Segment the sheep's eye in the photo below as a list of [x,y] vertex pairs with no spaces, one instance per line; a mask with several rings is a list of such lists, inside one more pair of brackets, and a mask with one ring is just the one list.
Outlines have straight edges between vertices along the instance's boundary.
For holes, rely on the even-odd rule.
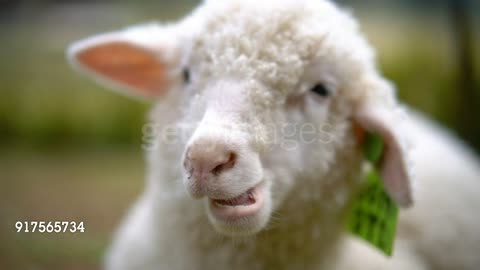
[[311,91],[320,96],[325,97],[329,96],[330,95],[330,91],[322,84],[318,83],[320,84],[316,84],[312,89],[311,87]]
[[190,81],[190,72],[188,68],[184,68],[182,72],[183,79],[185,83],[189,83]]

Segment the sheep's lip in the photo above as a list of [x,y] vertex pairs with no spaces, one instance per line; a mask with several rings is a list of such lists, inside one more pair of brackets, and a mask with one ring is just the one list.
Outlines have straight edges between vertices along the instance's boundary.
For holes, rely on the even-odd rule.
[[245,192],[233,198],[227,199],[215,199],[209,198],[210,205],[214,211],[216,217],[227,220],[234,220],[251,216],[257,214],[263,205],[264,200],[263,187],[258,185],[249,189]]

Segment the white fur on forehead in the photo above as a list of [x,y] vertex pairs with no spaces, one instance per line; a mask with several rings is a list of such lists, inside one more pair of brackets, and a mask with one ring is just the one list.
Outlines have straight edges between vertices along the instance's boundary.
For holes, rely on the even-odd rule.
[[293,9],[287,10],[286,6],[276,5],[269,11],[262,5],[253,7],[249,2],[226,1],[225,3],[217,3],[206,10],[204,30],[194,41],[193,47],[192,64],[197,66],[204,77],[219,77],[232,76],[244,79],[253,78],[271,86],[283,85],[292,87],[296,84],[305,64],[303,59],[307,57],[308,49],[308,41],[299,43],[300,36],[295,31],[294,27],[301,18],[301,11]]
[[186,56],[185,65],[190,65],[197,78],[205,84],[213,80],[228,77],[235,77],[242,80],[253,79],[258,81],[278,93],[288,94],[295,90],[306,67],[316,60],[337,80],[336,84],[345,99],[358,102],[372,96],[391,97],[393,93],[391,86],[376,88],[374,84],[383,83],[379,77],[379,83],[371,80],[377,77],[374,52],[359,30],[356,22],[350,14],[326,0],[230,0],[224,1],[208,0],[182,21],[184,41]]

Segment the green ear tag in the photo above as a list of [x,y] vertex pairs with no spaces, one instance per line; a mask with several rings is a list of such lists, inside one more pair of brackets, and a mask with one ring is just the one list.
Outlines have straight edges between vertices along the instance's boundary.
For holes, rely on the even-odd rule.
[[380,136],[371,134],[367,134],[363,149],[365,158],[372,163],[372,170],[367,174],[366,178],[365,185],[358,195],[358,198],[353,202],[351,211],[347,219],[347,227],[349,231],[370,243],[382,251],[388,256],[392,256],[393,247],[395,236],[398,213],[398,207],[385,191],[383,187],[383,183],[376,166],[381,158],[383,151],[383,142]]

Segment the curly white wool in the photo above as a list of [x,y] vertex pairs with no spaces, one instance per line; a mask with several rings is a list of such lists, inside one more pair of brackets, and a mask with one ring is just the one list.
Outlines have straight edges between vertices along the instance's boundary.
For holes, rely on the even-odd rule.
[[[208,0],[177,24],[166,25],[150,24],[92,38],[74,45],[68,52],[74,65],[100,81],[126,91],[161,97],[151,114],[152,122],[160,127],[194,127],[174,136],[176,143],[156,142],[158,147],[148,153],[148,179],[146,189],[118,232],[107,257],[107,269],[392,269],[478,269],[480,236],[477,232],[480,220],[474,213],[480,206],[480,170],[478,161],[453,138],[415,113],[397,104],[393,86],[378,73],[373,52],[351,15],[325,0]],[[412,179],[415,175],[415,205],[401,214],[393,258],[387,258],[366,244],[345,234],[343,220],[350,201],[361,183],[363,162],[355,130],[357,123],[364,129],[380,132],[387,144],[384,175],[387,190],[400,205],[407,206],[412,203]],[[239,224],[222,224],[213,216],[207,200],[193,200],[185,190],[192,187],[192,180],[186,178],[182,163],[189,148],[208,138],[212,144],[228,135],[232,149],[238,154],[235,167],[224,177],[216,180],[225,192],[238,192],[262,177],[267,190],[265,211]],[[81,59],[82,53],[114,42],[132,44],[138,56],[153,51],[155,61],[161,62],[167,78],[159,82],[169,85],[160,91],[119,72],[105,73],[104,67]],[[268,126],[292,123],[325,128],[326,139],[310,143],[296,135],[292,139],[296,147],[292,150],[271,141],[279,130],[271,131]],[[323,82],[332,93],[328,100],[311,96],[308,90],[317,82]],[[185,68],[189,68],[189,85],[185,84],[180,75]],[[246,238],[230,238],[218,232],[226,235],[238,233],[254,235]],[[415,150],[409,149],[407,136],[415,143]],[[402,109],[408,117],[402,117]]]

